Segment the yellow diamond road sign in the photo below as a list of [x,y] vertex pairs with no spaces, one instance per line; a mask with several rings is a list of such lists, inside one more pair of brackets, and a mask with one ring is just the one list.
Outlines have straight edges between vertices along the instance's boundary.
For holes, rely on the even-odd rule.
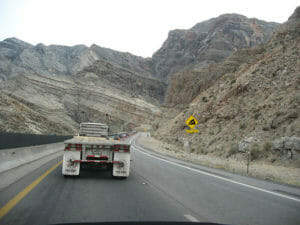
[[186,120],[187,127],[188,125],[191,129],[195,127],[198,123],[198,122],[195,117],[191,116]]

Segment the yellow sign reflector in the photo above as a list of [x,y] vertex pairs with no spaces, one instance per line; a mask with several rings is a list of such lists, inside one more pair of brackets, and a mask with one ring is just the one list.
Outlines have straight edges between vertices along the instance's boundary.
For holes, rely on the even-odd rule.
[[184,122],[188,125],[186,126],[188,126],[192,129],[193,128],[198,124],[198,122],[195,117],[191,116]]
[[196,129],[192,129],[190,130],[186,130],[187,133],[198,133],[200,131]]

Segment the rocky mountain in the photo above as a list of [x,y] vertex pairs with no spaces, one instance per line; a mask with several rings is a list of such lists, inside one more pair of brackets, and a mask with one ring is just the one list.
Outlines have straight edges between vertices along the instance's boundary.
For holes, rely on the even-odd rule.
[[[150,58],[144,58],[94,45],[89,47],[82,45],[72,46],[48,45],[39,44],[35,46],[14,38],[8,38],[0,43],[0,130],[7,131],[66,134],[76,132],[79,121],[107,122],[115,129],[131,129],[142,124],[152,124],[164,117],[159,106],[163,103],[170,106],[182,103],[182,97],[186,97],[185,104],[189,103],[202,90],[198,84],[205,87],[211,86],[220,75],[217,71],[213,73],[210,71],[200,74],[196,72],[196,76],[198,80],[196,84],[189,78],[192,73],[204,67],[208,70],[216,68],[207,66],[225,60],[230,54],[238,49],[257,45],[267,40],[277,24],[244,17],[240,15],[232,14],[221,16],[198,24],[188,30],[179,30],[171,31],[168,38],[160,49]],[[235,66],[229,66],[228,70],[236,69]],[[186,92],[183,96],[179,89]],[[184,71],[181,76],[177,71]],[[176,81],[183,82],[176,86]],[[186,72],[187,68],[193,72]],[[170,77],[172,81],[168,87]],[[185,85],[183,89],[180,84]]]
[[272,34],[273,30],[279,25],[277,23],[267,22],[256,19],[250,19],[244,16],[236,14],[225,14],[197,24],[190,29],[186,30],[174,30],[170,31],[167,39],[159,50],[152,57],[155,75],[161,79],[168,81],[173,74],[188,68],[200,68],[223,61],[227,57],[233,52],[239,49],[252,47],[268,40]]
[[268,40],[274,29],[278,24],[254,19],[249,19],[244,16],[236,14],[226,14],[197,24],[189,30],[174,30],[169,32],[168,38],[159,50],[154,54],[152,58],[144,58],[133,55],[129,53],[120,52],[94,45],[90,47],[82,45],[77,45],[72,47],[57,45],[49,45],[39,44],[35,46],[14,38],[10,38],[6,39],[0,43],[0,79],[5,81],[8,77],[23,74],[62,75],[74,75],[86,67],[91,65],[98,60],[102,60],[121,67],[141,76],[150,77],[155,77],[165,82],[173,74],[186,68],[196,67],[199,68],[213,63],[222,61],[234,51],[238,49],[254,46]]
[[15,38],[8,38],[1,42],[0,43],[0,76],[2,80],[6,80],[9,76],[15,76],[21,74],[61,75],[74,75],[86,67],[91,65],[98,60],[104,60],[124,68],[140,75],[148,77],[151,76],[151,64],[150,60],[127,53],[120,52],[94,45],[89,48],[83,45],[78,45],[70,47],[58,45],[52,45],[48,46],[41,44],[34,46]]
[[[279,161],[300,167],[300,137],[300,121],[299,117],[300,107],[300,97],[299,92],[300,76],[300,7],[298,7],[286,23],[280,25],[268,42],[255,47],[236,51],[223,62],[201,69],[185,71],[173,77],[169,90],[168,98],[170,102],[183,104],[183,110],[174,117],[160,124],[155,136],[171,143],[176,143],[181,146],[182,139],[189,141],[191,150],[200,154],[209,154],[224,157],[234,157],[242,159],[246,148],[251,151],[252,160],[262,159],[272,162]],[[201,131],[197,133],[187,135],[185,121],[192,114],[200,123],[195,127]],[[206,86],[202,82],[208,74],[214,77],[215,81]],[[184,106],[185,101],[190,103]]]
[[152,64],[149,60],[126,53],[119,52],[93,45],[89,48],[82,45],[70,47],[53,45],[47,46],[40,44],[34,46],[14,38],[0,42],[0,72],[1,76],[0,89],[1,96],[0,105],[1,110],[0,127],[2,131],[44,133],[68,134],[76,132],[80,121],[89,121],[110,123],[113,131],[131,129],[143,123],[151,123],[156,117],[160,117],[160,111],[157,106],[163,99],[166,84],[151,76],[150,69]]

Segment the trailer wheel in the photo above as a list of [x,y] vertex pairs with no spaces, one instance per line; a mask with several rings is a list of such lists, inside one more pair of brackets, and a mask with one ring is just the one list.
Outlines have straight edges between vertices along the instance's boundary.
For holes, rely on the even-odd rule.
[[63,175],[65,179],[70,178],[76,178],[80,177],[80,173],[79,175]]
[[127,179],[127,177],[119,176],[113,176],[114,179],[122,180]]

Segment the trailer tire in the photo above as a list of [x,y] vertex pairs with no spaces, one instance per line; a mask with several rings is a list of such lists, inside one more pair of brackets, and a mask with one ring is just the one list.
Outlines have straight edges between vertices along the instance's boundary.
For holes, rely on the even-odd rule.
[[123,180],[128,178],[127,177],[119,176],[114,176],[112,177],[119,180]]
[[80,177],[80,173],[79,175],[63,175],[65,179],[70,178],[76,178]]

